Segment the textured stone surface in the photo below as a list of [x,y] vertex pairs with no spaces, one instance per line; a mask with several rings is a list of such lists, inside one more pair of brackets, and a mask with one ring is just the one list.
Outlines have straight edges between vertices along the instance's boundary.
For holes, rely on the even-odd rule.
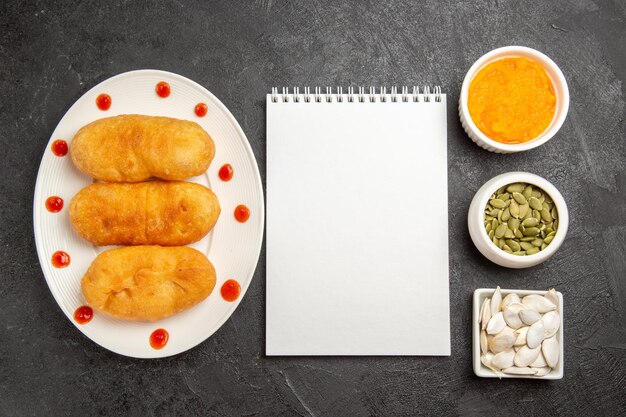
[[[624,415],[626,408],[626,145],[625,137],[626,5],[623,1],[558,0],[542,2],[498,1],[393,1],[365,2],[278,0],[203,2],[174,0],[147,2],[106,1],[2,2],[0,9],[0,135],[2,155],[0,322],[0,415],[340,415]],[[449,148],[450,274],[452,357],[265,358],[264,354],[264,252],[245,300],[226,324],[210,339],[185,354],[162,360],[136,360],[109,353],[82,336],[65,318],[51,296],[39,266],[32,233],[32,198],[38,165],[50,135],[64,112],[91,86],[117,73],[139,68],[157,68],[180,73],[207,87],[229,107],[250,139],[263,177],[265,172],[264,96],[272,86],[440,84],[448,94]],[[567,120],[556,137],[538,149],[518,155],[496,155],[478,148],[463,134],[455,109],[463,76],[475,59],[492,48],[513,44],[527,45],[547,53],[562,69],[570,85],[571,105]],[[471,366],[471,296],[475,287],[544,288],[554,286],[565,294],[566,379],[559,381],[487,380],[474,377]],[[561,190],[571,209],[570,235],[551,261],[528,270],[512,271],[493,265],[479,254],[469,239],[465,215],[474,192],[493,175],[522,168],[550,179]]]

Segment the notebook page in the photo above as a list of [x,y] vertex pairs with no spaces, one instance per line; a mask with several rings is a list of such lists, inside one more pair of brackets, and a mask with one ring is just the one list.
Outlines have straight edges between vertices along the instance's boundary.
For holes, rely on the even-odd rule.
[[443,94],[440,102],[390,102],[348,102],[347,97],[341,102],[272,101],[269,94],[267,100],[267,202],[266,355],[450,355],[448,276],[446,98]]

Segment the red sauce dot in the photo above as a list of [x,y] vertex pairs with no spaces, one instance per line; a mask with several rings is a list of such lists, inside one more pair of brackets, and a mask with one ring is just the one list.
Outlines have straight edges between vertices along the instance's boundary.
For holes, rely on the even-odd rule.
[[87,323],[91,321],[93,317],[93,311],[91,307],[87,306],[82,306],[78,308],[77,308],[74,313],[74,318],[77,323],[82,325]]
[[56,251],[52,256],[51,261],[54,267],[58,268],[62,268],[67,267],[70,263],[70,255],[63,251]]
[[156,330],[151,334],[150,339],[150,344],[153,349],[158,350],[164,348],[168,341],[169,337],[168,332],[164,329],[161,328]]
[[61,211],[63,207],[64,202],[63,199],[57,196],[52,196],[47,198],[45,204],[48,211],[53,213],[57,213]]
[[241,289],[240,284],[235,280],[229,279],[222,285],[221,290],[221,294],[224,300],[231,302],[234,301],[239,297]]
[[250,210],[244,205],[239,205],[235,208],[234,215],[235,219],[241,223],[244,223],[249,219],[250,215]]
[[203,117],[207,114],[208,110],[208,108],[206,104],[204,103],[199,103],[195,106],[194,110],[195,114],[199,117]]
[[59,140],[54,140],[51,146],[51,150],[53,154],[59,157],[62,157],[66,155],[68,151],[68,145],[66,141],[64,140],[59,139]]
[[228,181],[232,179],[234,172],[232,166],[229,164],[224,164],[220,169],[218,174],[220,178],[224,181]]
[[171,91],[170,86],[167,82],[163,81],[162,81],[158,83],[157,82],[155,90],[158,96],[163,97],[161,98],[166,98],[170,95]]
[[105,111],[109,109],[111,107],[112,101],[111,97],[107,94],[102,93],[104,94],[100,94],[96,99],[96,102],[97,106],[100,110]]

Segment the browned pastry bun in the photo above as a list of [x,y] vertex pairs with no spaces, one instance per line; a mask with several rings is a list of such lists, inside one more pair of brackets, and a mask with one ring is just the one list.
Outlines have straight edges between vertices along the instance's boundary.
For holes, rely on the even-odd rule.
[[83,189],[73,197],[69,208],[70,221],[74,229],[80,236],[98,246],[115,245],[148,245],[177,246],[189,244],[201,239],[213,228],[220,214],[220,206],[217,198],[211,190],[199,184],[184,182],[152,181],[134,184],[112,183],[93,184]]
[[81,285],[83,294],[88,305],[95,309],[122,320],[154,321],[174,315],[197,304],[210,295],[216,285],[216,272],[210,261],[200,252],[192,248],[184,247],[136,246],[104,251],[97,256],[82,279]]
[[195,122],[165,117],[138,115],[121,115],[97,120],[82,127],[71,140],[70,153],[73,162],[79,170],[96,179],[111,182],[138,182],[153,177],[169,180],[180,180],[199,175],[206,171],[215,154],[214,142],[206,131]]

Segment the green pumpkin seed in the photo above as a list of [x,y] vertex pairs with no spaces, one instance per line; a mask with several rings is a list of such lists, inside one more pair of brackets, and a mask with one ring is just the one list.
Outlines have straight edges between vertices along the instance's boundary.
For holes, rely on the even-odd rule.
[[544,242],[544,240],[540,238],[537,238],[531,242],[532,245],[536,247],[540,247]]
[[504,236],[505,238],[510,239],[515,237],[513,230],[512,230],[508,228],[505,231]]
[[511,248],[513,252],[521,250],[520,249],[520,244],[514,240],[510,239],[506,241],[507,245]]
[[539,234],[540,230],[536,227],[528,227],[530,228],[525,228],[523,231],[524,236],[536,236]]
[[527,201],[523,194],[522,194],[518,192],[513,192],[512,195],[515,200],[519,205],[523,205],[527,203]]
[[494,235],[492,238],[492,242],[497,246],[499,245],[499,239]]
[[531,196],[535,198],[539,198],[542,194],[541,192],[537,190],[533,190],[531,194]]
[[489,215],[485,215],[485,217],[484,215],[485,221],[492,222],[490,221],[494,219],[495,218]]
[[545,243],[541,245],[541,250],[544,250],[547,246],[547,244]]
[[492,227],[491,222],[487,222],[489,223],[484,227],[486,228],[486,232],[489,233],[492,229]]
[[527,251],[528,250],[534,248],[534,244],[533,246],[530,242],[520,242],[520,247],[525,250]]
[[542,205],[540,201],[536,198],[535,197],[531,197],[529,200],[529,204],[532,209],[536,210],[540,210],[542,209]]
[[518,218],[520,213],[519,208],[519,206],[517,202],[513,200],[508,200],[510,201],[510,205],[509,207],[511,216]]
[[501,217],[501,221],[508,221],[511,217],[510,213],[510,209],[508,207],[506,208],[505,208],[503,212]]
[[541,249],[537,247],[533,247],[533,248],[526,250],[526,254],[528,255],[532,255],[538,253],[540,250]]
[[538,225],[539,223],[539,222],[536,218],[532,217],[530,217],[526,219],[521,223],[526,227],[534,227]]
[[543,195],[538,198],[538,199],[542,204],[542,206],[545,201],[545,195],[544,197]]
[[501,222],[503,221],[501,220],[503,211],[502,210],[498,210],[497,217],[498,221]]
[[510,194],[508,193],[504,193],[502,194],[498,194],[496,198],[500,200],[505,201],[509,199],[510,198]]
[[489,213],[489,215],[493,217],[497,217],[498,215],[498,213],[502,210],[496,209],[492,209]]
[[510,218],[508,221],[508,225],[509,229],[513,230],[513,231],[519,228],[520,224],[520,223],[519,219],[514,218]]
[[502,200],[497,199],[493,199],[488,202],[495,208],[504,208],[505,204],[506,203]]
[[520,183],[515,183],[506,187],[506,191],[507,191],[510,193],[516,193],[514,192],[520,193],[524,190],[525,186],[524,184]]
[[492,230],[494,230],[494,232],[499,225],[499,223],[497,219],[493,219],[492,222]]
[[533,190],[531,185],[527,185],[522,193],[523,196],[527,199],[528,199],[531,197],[532,193]]
[[537,210],[533,210],[532,212],[532,216],[539,221],[541,220],[541,215],[540,211]]
[[551,243],[554,237],[554,235],[548,235],[544,240],[544,242],[546,245]]
[[553,219],[557,219],[557,212],[556,207],[552,207],[551,211],[551,215]]
[[510,247],[506,244],[504,244],[502,248],[505,251],[511,253],[512,251],[511,247]]
[[493,239],[494,235],[494,230],[490,230],[488,233],[488,236],[490,240]]
[[517,228],[514,232],[516,238],[521,239],[524,237],[522,231],[518,229]]
[[513,255],[521,256],[525,256],[526,254],[526,252],[524,251],[517,251],[513,252]]
[[520,238],[520,242],[530,242],[535,239],[535,237],[529,236],[530,237],[526,237]]
[[504,187],[499,188],[496,193],[497,194],[503,194],[506,190],[506,186],[502,186]]
[[545,194],[544,199],[545,197],[545,201],[549,203],[553,203],[553,201],[549,195]]
[[503,223],[504,224],[499,225],[495,230],[495,232],[494,236],[498,238],[502,238],[504,235],[507,229],[507,225]]
[[528,203],[523,204],[519,205],[519,218],[525,219],[530,213],[530,208]]
[[552,222],[553,220],[549,210],[546,208],[545,208],[541,210],[541,215],[542,219],[546,222]]

